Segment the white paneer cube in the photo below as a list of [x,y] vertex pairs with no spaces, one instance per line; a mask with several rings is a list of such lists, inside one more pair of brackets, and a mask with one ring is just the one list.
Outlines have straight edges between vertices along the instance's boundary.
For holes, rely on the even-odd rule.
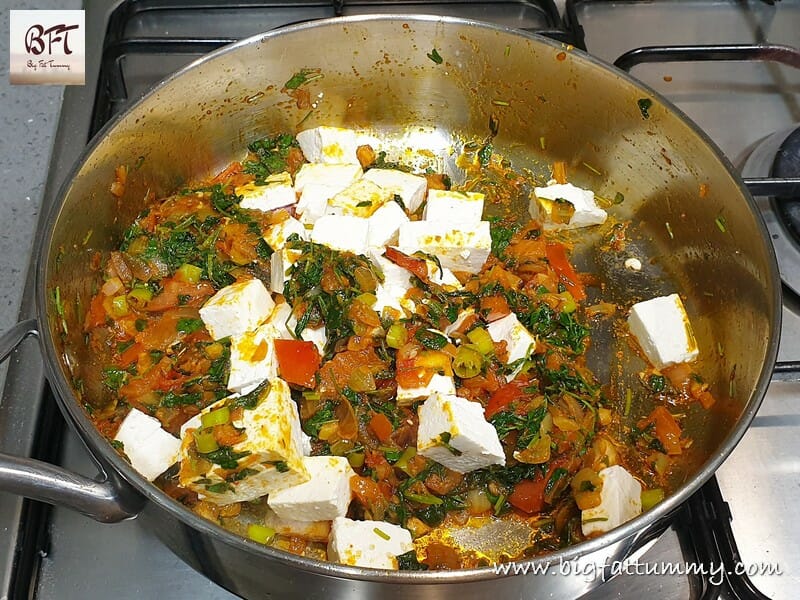
[[303,163],[295,176],[294,188],[296,193],[302,193],[307,185],[314,184],[320,184],[343,189],[362,176],[363,172],[359,164],[331,164]]
[[690,322],[680,298],[676,293],[633,304],[628,319],[629,329],[637,340],[645,355],[656,368],[662,368],[674,364],[694,361],[700,355]]
[[[324,351],[328,340],[325,327],[323,326],[316,328],[306,327],[301,333],[300,338],[304,341],[310,341],[316,346],[321,356],[324,356]],[[296,324],[296,320],[294,320],[293,326]]]
[[598,474],[602,481],[601,500],[599,506],[581,511],[582,531],[585,536],[607,532],[634,518],[642,512],[641,497],[642,486],[628,471],[619,465],[615,465],[600,470]]
[[425,198],[425,194],[427,187],[427,180],[423,177],[410,174],[399,170],[389,169],[380,169],[374,168],[364,172],[364,177],[394,194],[399,195],[406,209],[411,213],[415,212],[421,205]]
[[303,131],[297,134],[296,138],[305,157],[309,162],[316,163],[336,164],[349,163],[359,163],[356,153],[357,147],[357,134],[352,130],[342,128],[326,126],[321,126]]
[[384,250],[373,248],[368,255],[370,259],[381,271],[384,277],[384,281],[378,285],[375,294],[377,300],[372,308],[381,315],[385,308],[389,308],[402,315],[413,313],[414,307],[413,301],[405,298],[406,294],[411,288],[410,273],[383,256]]
[[276,378],[278,373],[278,365],[273,340],[280,337],[279,332],[271,323],[265,323],[255,330],[231,337],[229,378],[227,384],[228,390],[240,394],[246,394],[254,390],[265,380]]
[[368,249],[367,241],[368,237],[368,220],[360,217],[339,215],[325,215],[315,222],[311,235],[311,240],[316,243],[321,244],[338,251],[349,252],[356,254],[365,254]]
[[264,518],[264,525],[273,529],[278,535],[297,537],[316,542],[327,542],[329,538],[331,529],[331,521],[300,521],[293,519],[284,519],[277,516],[271,509],[267,508]]
[[216,340],[254,329],[269,316],[274,307],[274,302],[269,292],[261,281],[257,279],[251,279],[226,286],[213,295],[199,311],[201,317],[212,338]]
[[454,271],[460,271],[478,274],[489,255],[491,246],[490,222],[482,221],[476,224],[458,224],[423,221],[411,222],[402,225],[399,234],[399,247],[409,255],[419,250],[436,256],[444,266]]
[[[289,387],[283,380],[276,378],[270,381],[269,389],[262,392],[255,407],[244,409],[241,421],[235,423],[246,435],[245,439],[231,446],[231,453],[243,455],[236,460],[235,469],[212,463],[210,468],[204,472],[197,472],[195,453],[194,432],[187,429],[181,444],[181,467],[179,478],[181,485],[198,493],[200,497],[216,504],[224,505],[236,502],[250,501],[309,480],[310,476],[303,462],[302,433],[297,407],[291,396]],[[241,473],[242,477],[234,477],[233,473]]]
[[508,354],[508,358],[507,363],[512,363],[520,359],[527,357],[534,350],[536,343],[536,339],[519,321],[515,313],[510,314],[489,324],[487,330],[490,336],[494,342],[505,341]]
[[313,224],[319,218],[327,213],[329,199],[347,187],[347,184],[340,186],[330,185],[318,183],[307,183],[304,187],[294,211],[299,215],[300,221],[304,224]]
[[301,447],[303,456],[311,456],[312,450],[312,441],[311,437],[304,432],[301,431]]
[[292,182],[291,176],[287,171],[268,176],[265,185],[258,185],[251,183],[235,188],[235,193],[243,198],[240,203],[241,208],[256,210],[265,212],[292,205],[296,203],[297,199]]
[[181,441],[163,429],[158,419],[133,408],[124,419],[120,426],[114,439],[122,443],[124,451],[134,469],[151,482],[180,459],[180,451]]
[[328,548],[328,559],[346,565],[382,569],[398,569],[397,557],[414,549],[410,532],[400,526],[382,521],[356,521],[341,516],[333,520]]
[[418,409],[419,423],[417,445],[418,453],[437,462],[454,471],[464,473],[496,464],[505,466],[505,455],[495,428],[485,420],[483,407],[479,404],[454,395],[432,394]]
[[369,217],[368,240],[369,247],[384,247],[396,243],[398,239],[398,234],[400,227],[403,223],[409,222],[409,219],[404,210],[395,201],[389,201],[379,208]]
[[[602,224],[607,220],[607,212],[596,205],[593,191],[583,189],[568,183],[566,184],[555,184],[544,187],[538,187],[534,188],[535,198],[531,199],[529,210],[532,218],[541,220],[546,229],[572,229]],[[557,218],[556,202],[568,202],[572,207],[573,212],[567,222],[559,222],[565,220]]]
[[329,198],[326,214],[337,214],[355,216],[365,218],[369,217],[379,208],[391,199],[391,193],[365,178],[361,178],[351,183],[348,187]]
[[351,499],[350,478],[355,474],[346,458],[337,456],[308,456],[303,461],[310,475],[310,481],[272,493],[268,499],[268,505],[280,518],[301,521],[313,521],[332,520],[346,515]]
[[279,251],[284,248],[290,235],[297,234],[303,240],[308,240],[309,233],[301,222],[291,216],[283,221],[274,224],[268,227],[263,237],[267,244],[271,247],[273,251]]
[[272,292],[282,294],[284,290],[284,284],[290,277],[290,271],[295,262],[299,259],[302,254],[301,250],[292,249],[284,247],[284,248],[273,253],[270,260],[270,287]]
[[402,406],[411,404],[415,401],[436,394],[447,396],[455,395],[456,390],[453,377],[435,373],[427,385],[422,387],[412,388],[407,388],[403,387],[398,384],[396,398],[397,404]]
[[428,191],[427,202],[424,212],[424,220],[443,223],[467,223],[476,224],[481,221],[484,207],[484,194],[480,193],[432,189]]

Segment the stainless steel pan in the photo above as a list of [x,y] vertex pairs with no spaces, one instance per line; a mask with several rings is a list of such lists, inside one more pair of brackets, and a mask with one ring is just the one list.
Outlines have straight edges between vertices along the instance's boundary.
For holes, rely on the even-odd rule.
[[[745,432],[763,397],[776,355],[780,325],[780,287],[774,254],[750,196],[723,156],[693,124],[652,90],[593,58],[547,39],[470,21],[436,17],[381,16],[329,20],[291,27],[242,41],[199,60],[159,85],[94,138],[60,192],[60,201],[45,223],[46,233],[38,250],[37,321],[22,323],[0,340],[2,357],[29,333],[38,334],[51,382],[65,416],[95,456],[102,474],[94,481],[37,462],[0,455],[0,489],[73,508],[99,520],[114,521],[137,515],[157,532],[168,546],[208,577],[244,597],[287,595],[308,598],[357,594],[364,597],[533,597],[574,597],[600,583],[600,570],[585,566],[628,557],[715,471]],[[495,147],[518,165],[568,160],[573,181],[608,197],[622,191],[626,202],[613,210],[619,218],[632,218],[635,237],[657,268],[685,295],[704,359],[702,370],[719,400],[711,412],[693,411],[686,425],[693,440],[689,475],[672,496],[644,515],[603,536],[533,561],[557,574],[563,562],[575,560],[596,577],[536,575],[498,577],[491,569],[428,573],[381,572],[307,560],[244,540],[191,513],[140,477],[94,428],[83,406],[94,402],[91,376],[100,368],[83,343],[81,306],[86,306],[100,275],[88,267],[91,253],[113,249],[125,227],[143,206],[146,193],[165,194],[234,160],[248,142],[266,134],[325,124],[369,128],[395,151],[407,146],[429,148],[443,155],[463,140],[487,136],[491,117],[500,123]],[[279,89],[300,68],[319,68],[324,76],[311,86],[315,108],[309,114]],[[125,194],[117,199],[109,190],[117,165],[130,167]],[[585,267],[602,268],[602,256],[585,254]],[[624,297],[625,286],[607,272],[611,290]],[[439,65],[428,56],[435,47],[444,61]],[[450,159],[441,166],[458,175]]]

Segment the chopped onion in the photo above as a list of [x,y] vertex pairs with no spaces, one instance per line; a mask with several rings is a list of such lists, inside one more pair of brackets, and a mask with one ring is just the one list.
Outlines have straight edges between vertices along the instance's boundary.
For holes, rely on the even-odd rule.
[[491,510],[492,505],[485,491],[481,489],[473,489],[468,491],[466,499],[467,507],[470,514],[477,515],[485,513]]

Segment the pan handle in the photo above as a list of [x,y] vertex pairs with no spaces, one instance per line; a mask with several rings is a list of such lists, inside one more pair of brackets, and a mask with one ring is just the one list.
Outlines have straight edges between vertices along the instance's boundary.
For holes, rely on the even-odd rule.
[[[120,477],[98,465],[101,472],[95,480],[42,461],[0,453],[0,491],[16,494],[32,499],[72,509],[101,522],[112,523],[136,516],[145,504],[145,499]],[[29,336],[39,337],[38,320],[30,319],[19,323],[0,337],[0,362],[6,360],[19,344]]]

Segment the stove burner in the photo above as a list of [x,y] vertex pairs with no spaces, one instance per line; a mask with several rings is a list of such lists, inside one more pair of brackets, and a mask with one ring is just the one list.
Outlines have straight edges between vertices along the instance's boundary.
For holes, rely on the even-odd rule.
[[[800,297],[800,197],[763,197],[756,197],[756,201],[771,237],[776,254],[782,280],[785,286]],[[797,177],[800,172],[800,126],[796,125],[790,129],[778,132],[768,137],[758,145],[747,160],[742,173],[747,177]]]

